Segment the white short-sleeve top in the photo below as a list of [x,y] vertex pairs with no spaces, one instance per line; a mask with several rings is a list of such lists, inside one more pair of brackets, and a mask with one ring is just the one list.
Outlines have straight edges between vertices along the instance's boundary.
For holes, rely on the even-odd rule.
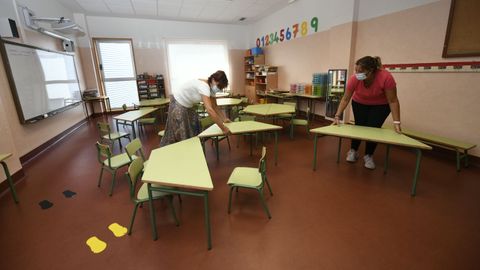
[[202,81],[198,79],[194,79],[185,83],[177,89],[172,89],[172,93],[176,101],[186,108],[190,108],[194,106],[194,104],[198,103],[202,101],[202,95],[209,97],[211,96],[210,87],[207,82]]

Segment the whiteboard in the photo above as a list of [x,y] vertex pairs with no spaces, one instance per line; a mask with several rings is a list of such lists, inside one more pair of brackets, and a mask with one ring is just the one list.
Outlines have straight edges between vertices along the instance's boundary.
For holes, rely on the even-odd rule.
[[21,123],[31,123],[50,116],[79,104],[81,98],[78,79],[73,54],[50,51],[26,45],[11,42],[3,41],[2,52],[3,60],[16,106]]

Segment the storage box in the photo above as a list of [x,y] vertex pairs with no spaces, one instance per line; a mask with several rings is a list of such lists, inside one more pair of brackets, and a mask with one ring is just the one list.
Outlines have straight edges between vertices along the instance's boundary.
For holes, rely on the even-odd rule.
[[263,52],[262,48],[258,47],[253,48],[251,50],[251,54],[255,56],[258,55],[262,55],[263,53]]

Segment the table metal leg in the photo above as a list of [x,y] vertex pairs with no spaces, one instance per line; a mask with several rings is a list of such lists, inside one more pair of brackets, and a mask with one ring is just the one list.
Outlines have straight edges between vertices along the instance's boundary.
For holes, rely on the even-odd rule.
[[384,169],[384,174],[386,174],[388,169],[389,162],[390,146],[391,145],[386,145],[386,155]]
[[275,140],[275,165],[277,165],[278,155],[278,135],[277,131],[274,132]]
[[119,132],[120,132],[119,129],[119,125],[118,121],[120,120],[116,119],[115,118],[116,127],[116,131]]
[[8,184],[11,192],[15,202],[16,203],[20,202],[18,200],[18,198],[15,189],[10,172],[9,171],[7,164],[3,161],[1,163],[3,167],[5,175],[7,179]]
[[150,218],[152,229],[152,236],[153,240],[157,240],[158,236],[157,238],[156,221],[155,214],[152,197],[152,188],[150,183],[148,183],[148,190],[149,202],[150,214]]
[[460,170],[460,153],[458,149],[456,149],[456,169],[458,173]]
[[464,167],[468,167],[469,165],[468,154],[468,150],[465,150],[464,153]]
[[341,147],[342,138],[340,137],[339,137],[338,149],[337,154],[337,163],[341,162],[340,161],[340,157]]
[[211,231],[209,213],[209,212],[208,193],[209,192],[205,191],[203,192],[204,204],[205,222],[206,231],[207,235],[207,242],[208,250],[211,250],[212,248],[211,235]]
[[415,172],[412,185],[412,189],[411,196],[415,196],[416,194],[416,189],[417,181],[420,169],[420,165],[422,154],[421,150],[420,149],[416,149],[417,158],[416,159],[416,165]]
[[219,137],[215,137],[215,138],[214,142],[215,141],[216,154],[217,162],[219,159]]
[[312,164],[313,168],[313,171],[317,170],[316,169],[317,153],[317,146],[318,134],[315,134],[314,139],[314,150],[313,165]]
[[135,121],[131,122],[132,131],[133,139],[137,138],[136,137],[135,125]]

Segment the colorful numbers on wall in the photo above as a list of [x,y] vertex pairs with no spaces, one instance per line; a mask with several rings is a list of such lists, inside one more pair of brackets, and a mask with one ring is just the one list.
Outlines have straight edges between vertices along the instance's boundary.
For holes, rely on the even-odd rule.
[[311,20],[309,25],[307,21],[303,21],[301,24],[295,24],[290,27],[287,27],[273,33],[267,34],[261,37],[257,38],[256,43],[256,47],[263,47],[290,40],[298,37],[302,37],[306,36],[310,32],[318,32],[318,18],[314,16]]

